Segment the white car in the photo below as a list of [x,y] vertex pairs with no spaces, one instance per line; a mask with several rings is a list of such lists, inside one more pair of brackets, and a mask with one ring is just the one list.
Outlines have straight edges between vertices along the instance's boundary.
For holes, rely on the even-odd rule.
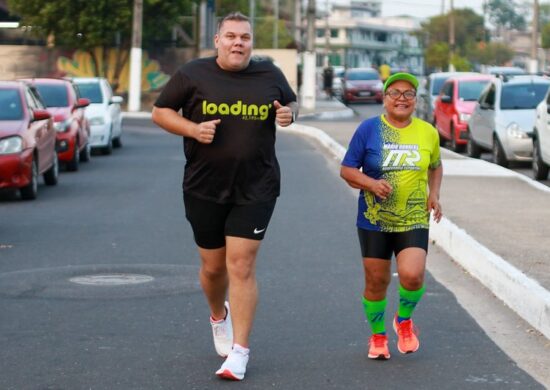
[[99,77],[85,78],[76,77],[72,79],[78,88],[81,96],[89,99],[91,103],[86,109],[85,114],[88,119],[90,126],[90,144],[93,149],[100,149],[103,154],[110,154],[113,147],[117,148],[122,146],[122,124],[121,105],[123,98],[119,96],[114,96],[112,89],[107,79]]
[[532,165],[534,178],[538,180],[543,180],[547,179],[549,173],[550,161],[550,93],[547,93],[544,99],[539,104],[537,107],[537,112],[535,126],[533,134],[533,160]]
[[502,166],[508,166],[510,161],[532,161],[533,147],[531,138],[535,124],[536,112],[536,107],[544,98],[550,85],[550,80],[538,76],[520,75],[509,78],[495,78],[489,83],[480,96],[478,103],[469,121],[467,151],[469,156],[478,158],[483,150],[492,151],[493,161]]

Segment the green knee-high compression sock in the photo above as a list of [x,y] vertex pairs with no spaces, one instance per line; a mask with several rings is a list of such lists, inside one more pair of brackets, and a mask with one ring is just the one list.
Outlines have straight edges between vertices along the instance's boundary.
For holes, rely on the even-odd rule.
[[366,318],[370,325],[373,334],[385,334],[385,311],[387,300],[385,299],[378,301],[370,301],[363,297],[362,296],[362,300]]
[[419,289],[414,291],[409,291],[399,284],[399,294],[398,319],[399,322],[410,318],[417,304],[420,300],[425,291],[425,286],[423,286]]

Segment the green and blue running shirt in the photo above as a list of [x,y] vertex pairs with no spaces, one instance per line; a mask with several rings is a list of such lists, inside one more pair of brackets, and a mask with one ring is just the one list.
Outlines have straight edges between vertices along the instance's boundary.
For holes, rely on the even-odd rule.
[[343,166],[359,168],[368,176],[374,179],[384,179],[391,184],[393,191],[386,200],[381,200],[368,191],[361,190],[358,202],[357,226],[362,229],[389,232],[402,232],[420,228],[429,228],[429,213],[427,209],[428,183],[428,169],[435,169],[441,164],[438,133],[432,125],[413,116],[411,124],[404,128],[394,128],[382,115],[363,121],[355,132],[342,162]]

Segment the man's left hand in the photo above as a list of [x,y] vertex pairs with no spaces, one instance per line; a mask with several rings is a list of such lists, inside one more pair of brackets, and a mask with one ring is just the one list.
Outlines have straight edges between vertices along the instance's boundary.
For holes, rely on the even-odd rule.
[[284,127],[285,127],[291,124],[293,120],[292,110],[290,107],[281,105],[276,99],[274,102],[274,106],[276,110],[276,118],[275,118],[277,125]]

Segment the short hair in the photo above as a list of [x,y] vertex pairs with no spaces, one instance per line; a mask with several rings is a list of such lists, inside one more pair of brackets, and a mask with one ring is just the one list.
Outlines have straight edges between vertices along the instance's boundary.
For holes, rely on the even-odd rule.
[[218,25],[218,32],[220,31],[223,25],[226,21],[238,21],[251,23],[249,18],[245,15],[239,12],[231,12],[221,19]]

